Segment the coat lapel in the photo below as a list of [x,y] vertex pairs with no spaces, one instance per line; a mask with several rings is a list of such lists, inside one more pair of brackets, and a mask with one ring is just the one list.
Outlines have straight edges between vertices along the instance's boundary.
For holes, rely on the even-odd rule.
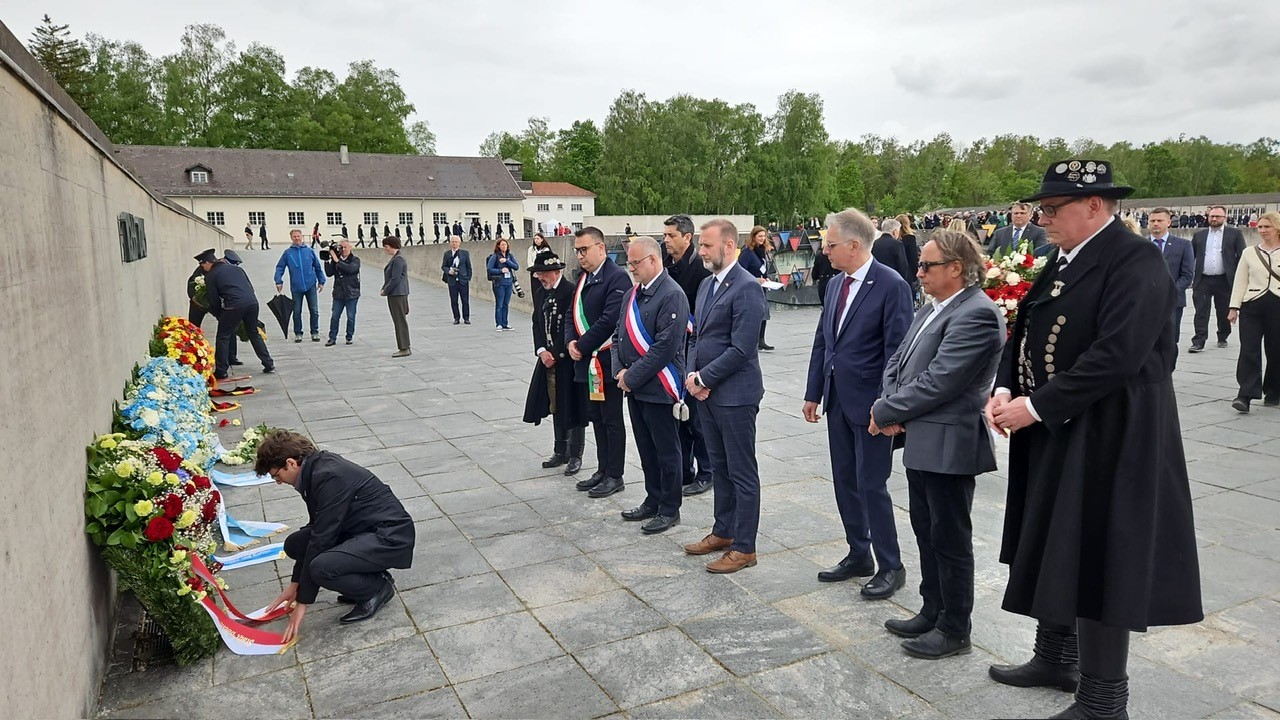
[[[948,315],[965,302],[975,293],[980,291],[977,286],[971,286],[961,291],[955,298],[939,311],[934,311],[937,316],[932,321],[929,326],[929,332],[941,327],[939,323]],[[908,334],[911,343],[908,347],[908,351],[901,358],[900,367],[904,367],[908,359],[919,345],[918,331],[913,326],[913,332]],[[921,312],[919,322],[923,323],[927,315]]]
[[842,335],[856,313],[859,307],[874,287],[875,283],[879,276],[879,271],[882,266],[879,262],[873,259],[863,282],[864,287],[859,288],[849,309],[844,318],[836,335],[837,338]]

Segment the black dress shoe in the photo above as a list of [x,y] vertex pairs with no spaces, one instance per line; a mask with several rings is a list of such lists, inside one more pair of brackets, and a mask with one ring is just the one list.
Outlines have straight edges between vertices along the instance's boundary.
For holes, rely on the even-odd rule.
[[[353,598],[349,596],[340,594],[337,598],[337,602],[341,604],[356,605],[361,602],[357,599]],[[393,582],[393,579],[388,571],[384,571],[382,574],[387,582]]]
[[1228,342],[1224,340],[1220,340],[1217,344],[1217,347],[1221,349],[1222,348],[1227,348],[1228,346]]
[[711,489],[713,484],[710,479],[702,479],[702,474],[700,473],[697,479],[692,483],[683,485],[682,490],[682,495],[687,496],[692,496],[704,493]]
[[605,479],[603,472],[597,471],[588,478],[575,483],[575,488],[580,491],[589,491]]
[[647,520],[656,516],[657,512],[656,508],[652,508],[642,505],[629,510],[625,510],[620,513],[623,519],[629,521],[634,521]]
[[1204,349],[1204,345],[1193,345],[1187,349],[1189,353],[1201,353]]
[[672,515],[659,515],[654,517],[641,528],[644,534],[655,534],[664,532],[680,523],[680,517],[678,512]]
[[863,587],[860,593],[863,598],[877,600],[890,598],[905,585],[906,574],[904,566],[894,570],[888,570],[882,569],[868,582]]
[[857,559],[850,555],[844,558],[835,566],[819,572],[818,577],[819,582],[835,582],[844,581],[856,577],[869,577],[875,574],[875,564],[873,558]]
[[349,612],[339,619],[339,623],[348,624],[358,622],[372,618],[394,595],[394,584],[390,581],[386,581],[380,591],[372,597],[358,604]]
[[758,349],[762,351],[773,351],[775,348],[762,340],[758,345]]
[[1280,406],[1280,395],[1264,396],[1263,405],[1267,407],[1275,407]]
[[1242,413],[1246,413],[1250,412],[1250,400],[1247,398],[1243,398],[1237,397],[1232,403],[1232,408]]
[[582,466],[582,459],[579,457],[570,457],[566,468],[563,475],[570,476],[574,475],[580,471]]
[[453,322],[454,325],[458,325],[462,323],[461,322],[459,319],[455,319]]
[[274,372],[275,371],[275,367],[273,364],[272,366],[263,368],[263,373],[266,374],[270,374]]
[[568,457],[560,453],[555,453],[547,460],[542,462],[542,468],[554,468],[565,464],[569,461]]
[[902,641],[901,645],[906,653],[913,657],[933,660],[958,655],[971,653],[972,648],[968,634],[957,637],[947,635],[935,628],[916,638]]
[[229,365],[234,366],[240,366],[244,365],[243,361],[239,361],[238,359],[234,359],[229,361]]
[[889,619],[884,623],[884,627],[893,634],[905,638],[916,638],[934,629],[936,621],[927,618],[920,613],[909,619]]
[[603,498],[621,491],[624,489],[625,484],[622,478],[606,477],[588,491],[588,496],[596,499]]
[[330,347],[336,345],[336,340],[330,339],[325,342],[325,347]]
[[1051,663],[1037,656],[1025,664],[1019,665],[989,665],[989,677],[1002,684],[1018,687],[1041,687],[1054,688],[1067,692],[1076,692],[1080,678],[1077,663]]

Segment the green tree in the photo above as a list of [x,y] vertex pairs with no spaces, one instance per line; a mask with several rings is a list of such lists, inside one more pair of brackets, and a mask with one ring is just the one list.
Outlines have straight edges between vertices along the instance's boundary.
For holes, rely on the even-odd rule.
[[92,98],[88,96],[90,73],[90,53],[83,43],[71,36],[68,25],[55,25],[48,14],[44,14],[40,25],[33,31],[30,48],[31,53],[77,104],[83,107],[92,103]]
[[405,125],[407,118],[415,109],[408,101],[394,70],[378,68],[372,61],[365,60],[351,63],[346,78],[333,89],[333,97],[344,110],[349,123],[344,120],[344,130],[350,130],[346,142],[353,152],[408,154],[416,152],[409,140]]
[[570,128],[562,129],[557,133],[549,164],[549,176],[553,179],[571,183],[585,189],[596,191],[599,186],[599,164],[603,149],[602,133],[591,119],[583,121],[575,121]]
[[164,57],[160,62],[160,81],[165,123],[180,144],[210,145],[209,132],[213,119],[225,97],[220,86],[225,71],[235,57],[235,44],[228,41],[222,27],[210,24],[187,25],[181,40],[179,53]]
[[436,143],[437,139],[435,133],[431,131],[426,121],[416,121],[409,126],[408,131],[408,137],[417,154],[422,155],[436,155]]
[[299,147],[296,113],[293,90],[286,80],[284,58],[273,49],[254,42],[226,67],[217,80],[218,94],[215,112],[210,120],[206,140],[211,146],[228,147],[294,149]]
[[1186,194],[1190,181],[1190,176],[1188,170],[1169,148],[1162,144],[1151,143],[1143,147],[1143,169],[1139,180],[1143,195],[1149,197],[1161,197],[1180,196]]
[[82,108],[106,135],[115,143],[167,145],[178,141],[163,121],[163,104],[157,92],[158,65],[138,43],[117,43],[92,34],[85,40],[90,56],[86,98]]

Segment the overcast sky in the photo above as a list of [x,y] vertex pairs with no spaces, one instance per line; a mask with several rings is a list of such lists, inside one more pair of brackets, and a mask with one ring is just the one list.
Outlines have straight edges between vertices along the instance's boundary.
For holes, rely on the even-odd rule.
[[1002,0],[844,0],[525,1],[296,0],[128,2],[120,0],[44,0],[19,7],[9,2],[1,19],[25,42],[45,11],[80,37],[91,31],[113,39],[139,41],[154,57],[175,52],[184,26],[204,21],[222,26],[241,49],[256,40],[282,52],[290,73],[306,65],[327,67],[341,76],[350,61],[366,59],[395,70],[417,114],[436,131],[440,154],[475,155],[484,136],[495,130],[520,131],[529,116],[546,116],[553,130],[588,117],[601,124],[618,92],[631,88],[659,100],[681,93],[754,104],[765,116],[773,112],[777,96],[791,88],[823,96],[826,126],[834,139],[855,139],[866,133],[894,135],[906,143],[945,131],[961,142],[1008,133],[1142,143],[1188,133],[1223,142],[1247,142],[1276,133],[1280,107],[1276,76],[1280,63],[1280,2],[1265,0],[1084,0],[1041,2]]

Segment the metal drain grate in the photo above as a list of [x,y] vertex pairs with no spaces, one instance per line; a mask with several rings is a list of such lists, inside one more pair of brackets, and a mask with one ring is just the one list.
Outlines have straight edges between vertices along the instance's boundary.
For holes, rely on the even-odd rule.
[[140,670],[161,665],[173,664],[175,660],[173,648],[167,636],[161,627],[144,609],[141,614],[140,622],[135,635],[133,658],[133,670]]

